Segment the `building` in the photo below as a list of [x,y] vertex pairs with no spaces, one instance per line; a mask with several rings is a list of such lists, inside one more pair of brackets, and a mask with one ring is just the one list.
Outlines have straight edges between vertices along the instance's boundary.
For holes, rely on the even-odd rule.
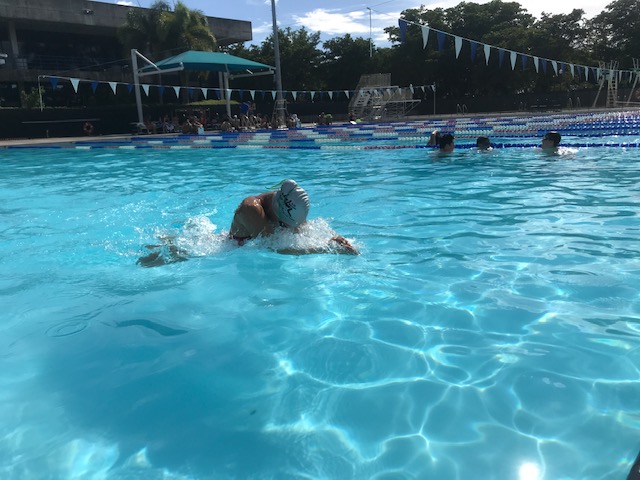
[[[0,106],[18,106],[20,101],[19,92],[26,85],[35,85],[40,75],[61,75],[101,81],[128,82],[132,80],[130,69],[130,56],[126,55],[117,38],[117,29],[125,23],[128,11],[132,7],[89,0],[0,0],[0,54],[5,54],[6,58],[0,55]],[[221,46],[252,40],[252,27],[249,21],[236,20],[207,17],[212,32]]]

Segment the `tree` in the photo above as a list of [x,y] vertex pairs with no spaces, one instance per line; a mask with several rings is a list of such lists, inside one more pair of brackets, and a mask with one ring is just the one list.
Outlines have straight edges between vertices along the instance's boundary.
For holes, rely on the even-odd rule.
[[[544,15],[538,21],[517,3],[494,0],[485,4],[463,2],[451,8],[429,10],[424,7],[402,11],[402,17],[411,23],[407,29],[406,41],[392,47],[393,57],[386,67],[394,74],[394,83],[407,84],[437,83],[441,95],[464,96],[499,95],[527,92],[566,89],[573,79],[570,75],[556,76],[552,69],[537,71],[531,57],[587,64],[592,57],[585,50],[587,33],[583,10],[577,9],[566,15]],[[430,26],[429,42],[426,49],[422,49],[422,32],[418,25]],[[456,57],[452,35],[464,39],[460,53]],[[399,42],[399,28],[391,27],[386,30],[393,42]],[[489,46],[489,59],[485,58],[482,46]],[[441,50],[436,39],[438,35],[445,40]],[[511,58],[515,53],[516,64],[512,65]]]
[[125,24],[118,31],[118,36],[126,51],[136,48],[146,56],[155,57],[178,51],[195,49],[205,51],[215,51],[217,47],[216,39],[210,30],[205,16],[201,11],[188,9],[182,2],[176,2],[174,12],[167,2],[161,0],[155,2],[149,9],[133,8],[129,10]]
[[632,58],[640,58],[640,4],[640,0],[616,0],[605,7],[604,11],[593,19],[588,25],[592,33],[591,44],[594,54],[599,59],[607,62],[618,59],[620,68],[632,68]]
[[[311,34],[303,27],[298,30],[293,30],[289,26],[284,30],[278,29],[278,36],[283,90],[320,90],[326,88],[326,83],[321,74],[322,51],[317,48],[320,41],[320,32]],[[248,49],[243,46],[228,47],[227,51],[231,54],[269,65],[275,66],[275,56],[273,44],[273,36],[269,35],[260,46],[253,45]],[[264,80],[256,80],[253,85],[267,85]],[[273,78],[265,88],[275,88]]]
[[183,3],[178,1],[175,6],[171,19],[167,25],[167,33],[165,42],[168,46],[169,41],[176,41],[176,48],[182,48],[188,50],[211,51],[217,50],[217,42],[209,27],[206,17],[201,11],[188,9]]
[[134,48],[148,56],[152,55],[165,42],[165,35],[163,25],[167,20],[167,14],[172,11],[170,5],[164,1],[157,1],[147,10],[140,8],[132,8],[128,11],[126,22],[118,30],[117,34],[120,41],[123,45],[126,53]]
[[373,69],[373,63],[370,54],[370,49],[369,40],[360,37],[353,39],[348,33],[343,37],[337,37],[323,43],[323,47],[321,75],[326,81],[328,88],[332,90],[336,90],[351,89],[355,88],[362,74],[371,73],[375,73]]
[[[402,17],[409,22],[405,42],[392,46],[394,53],[390,71],[394,74],[394,83],[423,85],[435,83],[443,96],[482,95],[505,93],[516,90],[512,85],[514,77],[522,76],[520,72],[505,75],[506,65],[500,63],[496,48],[492,48],[489,67],[487,66],[481,48],[477,48],[472,57],[471,42],[463,42],[462,50],[456,59],[452,35],[474,41],[477,47],[482,43],[497,47],[509,46],[522,52],[526,46],[527,29],[533,24],[533,18],[518,3],[496,0],[482,5],[464,2],[452,8],[428,10],[423,6],[418,9],[410,9],[402,12]],[[386,30],[393,42],[399,42],[399,28],[391,27]],[[423,47],[423,33],[419,25],[429,26],[429,37],[427,48]],[[439,40],[444,40],[441,50]]]

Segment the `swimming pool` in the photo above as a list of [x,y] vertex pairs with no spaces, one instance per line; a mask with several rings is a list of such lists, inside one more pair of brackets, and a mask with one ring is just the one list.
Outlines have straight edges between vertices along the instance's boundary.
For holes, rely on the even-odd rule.
[[[565,141],[589,144],[566,156],[545,156],[534,148],[499,148],[487,153],[464,148],[446,157],[422,148],[383,149],[209,148],[52,148],[0,150],[1,320],[0,383],[0,478],[120,479],[301,478],[576,479],[624,478],[639,449],[640,243],[640,167],[637,148],[590,146],[619,139],[565,134]],[[333,229],[355,242],[363,253],[357,257],[334,255],[285,256],[269,249],[287,237],[253,242],[239,249],[215,234],[225,233],[239,200],[285,178],[294,178],[310,193],[312,219],[305,241],[322,242]],[[194,257],[186,262],[147,269],[135,265],[146,244],[172,234]],[[628,131],[624,142],[638,143],[638,135]]]

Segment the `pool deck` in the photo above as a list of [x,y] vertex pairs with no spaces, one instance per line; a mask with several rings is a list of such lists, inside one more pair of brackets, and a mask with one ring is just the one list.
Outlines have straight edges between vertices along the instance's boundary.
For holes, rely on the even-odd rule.
[[[0,148],[19,146],[41,146],[64,145],[73,145],[79,142],[93,142],[123,140],[128,140],[134,137],[138,137],[138,135],[126,134],[120,135],[85,136],[74,137],[44,138],[32,138],[6,139],[0,140]],[[177,136],[174,134],[159,134],[157,135],[145,135],[145,137],[154,138],[159,138]]]

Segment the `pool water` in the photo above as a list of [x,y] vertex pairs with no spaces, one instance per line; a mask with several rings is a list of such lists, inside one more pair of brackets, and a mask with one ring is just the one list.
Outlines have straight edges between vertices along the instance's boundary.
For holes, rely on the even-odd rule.
[[[444,155],[425,149],[374,150],[212,149],[40,149],[0,150],[0,305],[0,478],[19,479],[427,479],[624,479],[640,448],[640,215],[640,164],[636,148],[577,148],[570,155],[550,156],[532,148],[504,148],[485,153],[467,149]],[[237,204],[246,195],[259,193],[284,178],[295,178],[311,195],[311,222],[299,241],[282,234],[238,247],[224,239]],[[353,241],[362,255],[280,255],[272,250],[293,241],[323,244],[334,230]],[[168,234],[192,255],[189,261],[145,269],[135,264],[147,245]]]

